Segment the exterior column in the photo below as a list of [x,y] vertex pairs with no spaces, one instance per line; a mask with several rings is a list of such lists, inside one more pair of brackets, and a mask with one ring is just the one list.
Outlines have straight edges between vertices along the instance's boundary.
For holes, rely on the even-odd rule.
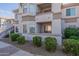
[[52,33],[56,38],[57,39],[57,43],[60,47],[62,44],[62,39],[61,26],[61,4],[59,3],[55,3],[53,4],[52,5],[52,10],[53,14],[52,27]]
[[23,33],[23,32],[22,28],[23,30],[22,23],[22,15],[20,15],[22,14],[18,15],[18,27],[19,31],[18,29],[19,33]]
[[37,23],[35,21],[35,33],[39,33],[38,29],[39,31],[38,27],[39,29],[39,27]]

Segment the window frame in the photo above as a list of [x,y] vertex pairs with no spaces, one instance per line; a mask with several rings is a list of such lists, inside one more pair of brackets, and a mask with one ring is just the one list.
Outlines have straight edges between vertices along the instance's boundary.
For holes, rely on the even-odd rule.
[[[30,33],[35,33],[35,27],[30,27],[29,30]],[[32,30],[34,31],[31,31]]]
[[66,16],[75,16],[76,14],[76,8],[67,8],[66,11]]
[[23,33],[27,33],[27,25],[25,24],[23,24]]

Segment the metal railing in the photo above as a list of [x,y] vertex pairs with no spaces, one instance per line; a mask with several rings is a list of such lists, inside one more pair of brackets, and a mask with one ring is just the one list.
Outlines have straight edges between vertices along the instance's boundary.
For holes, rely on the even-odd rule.
[[14,27],[13,26],[0,33],[0,38],[4,37],[5,35],[9,34],[10,31],[13,31]]

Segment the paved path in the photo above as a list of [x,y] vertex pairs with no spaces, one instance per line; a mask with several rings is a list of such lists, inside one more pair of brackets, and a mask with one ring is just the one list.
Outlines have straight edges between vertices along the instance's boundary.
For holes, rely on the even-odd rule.
[[14,46],[1,41],[0,42],[0,56],[33,56],[35,54],[32,54],[28,52],[27,52],[15,47]]

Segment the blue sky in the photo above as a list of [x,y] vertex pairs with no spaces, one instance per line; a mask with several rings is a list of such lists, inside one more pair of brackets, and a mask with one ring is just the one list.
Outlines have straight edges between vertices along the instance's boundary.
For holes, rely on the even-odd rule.
[[18,7],[18,4],[16,3],[0,3],[0,16],[13,16],[13,12],[12,11]]

